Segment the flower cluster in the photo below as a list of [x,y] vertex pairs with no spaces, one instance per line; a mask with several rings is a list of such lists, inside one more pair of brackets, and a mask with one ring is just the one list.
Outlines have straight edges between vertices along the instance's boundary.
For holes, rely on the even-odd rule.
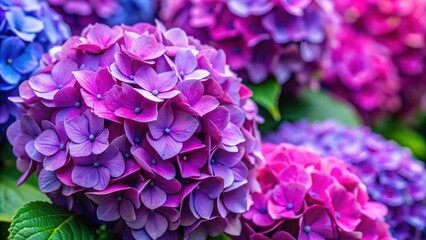
[[254,167],[262,161],[257,123],[259,119],[256,106],[250,98],[251,92],[227,66],[224,53],[188,37],[184,31],[178,28],[167,30],[159,22],[156,27],[144,23],[133,26],[117,26],[112,28],[101,24],[89,25],[80,36],[71,37],[59,51],[44,58],[47,67],[20,86],[20,99],[15,99],[26,111],[22,118],[11,125],[7,131],[8,139],[14,147],[18,169],[24,173],[18,183],[22,183],[32,172],[36,171],[41,191],[47,193],[56,204],[63,205],[75,212],[95,212],[98,219],[119,226],[127,226],[124,232],[131,232],[136,239],[177,239],[183,237],[190,239],[200,239],[208,235],[215,236],[225,231],[229,234],[239,235],[238,216],[247,210],[247,196],[252,186],[251,178]]
[[336,44],[330,49],[330,58],[324,58],[322,64],[323,72],[322,85],[333,93],[351,102],[356,106],[366,122],[372,122],[382,117],[383,115],[395,112],[399,109],[401,100],[399,95],[401,87],[398,72],[391,59],[391,55],[386,47],[378,43],[370,37],[356,32],[351,27],[342,27],[336,35]]
[[402,115],[409,113],[412,110],[419,106],[419,100],[426,91],[426,63],[424,60],[426,56],[425,42],[426,26],[424,19],[426,12],[426,2],[423,0],[399,1],[387,1],[371,0],[351,1],[344,0],[340,1],[335,1],[336,10],[342,15],[346,23],[356,30],[370,36],[380,43],[384,45],[389,49],[393,63],[397,68],[402,87],[400,95],[401,99],[401,108],[398,112]]
[[276,143],[288,143],[305,146],[318,152],[323,156],[332,156],[341,159],[350,164],[354,172],[367,187],[368,192],[374,200],[384,204],[389,208],[389,213],[386,218],[396,239],[422,239],[426,237],[424,230],[426,226],[426,171],[423,164],[419,161],[415,160],[409,151],[402,148],[392,141],[388,141],[379,135],[374,133],[368,128],[348,128],[331,121],[311,124],[303,121],[294,124],[288,123],[282,124],[279,130],[266,136],[265,141]]
[[344,162],[334,158],[323,158],[304,148],[285,144],[278,145],[270,144],[264,144],[262,148],[266,161],[266,165],[259,169],[257,176],[262,192],[252,193],[252,204],[248,212],[244,213],[243,217],[245,225],[243,235],[235,239],[303,239],[389,239],[390,235],[387,224],[383,221],[388,209],[382,204],[369,200],[365,187]]
[[64,24],[61,17],[53,12],[44,2],[37,1],[11,0],[0,1],[0,102],[0,128],[4,134],[6,127],[18,116],[18,109],[6,99],[18,95],[17,88],[20,82],[39,71],[40,67],[39,62],[43,53],[48,51],[56,45],[60,45],[69,35],[68,27]]
[[217,0],[207,1],[185,0],[176,1],[168,0],[162,0],[160,18],[171,26],[179,26],[206,43],[211,43],[216,47],[224,50],[228,57],[231,68],[255,83],[259,83],[265,80],[268,76],[273,75],[280,83],[284,83],[294,76],[300,81],[308,81],[318,61],[324,54],[325,45],[328,45],[335,23],[335,12],[329,1],[317,0],[299,0],[293,1],[279,0],[275,1],[267,0]]
[[155,15],[156,4],[156,0],[48,0],[49,4],[59,13],[64,17],[66,23],[70,25],[73,35],[79,35],[83,28],[90,24],[96,23],[98,22],[112,26],[124,23],[125,24],[132,25],[141,22],[146,22],[153,23]]

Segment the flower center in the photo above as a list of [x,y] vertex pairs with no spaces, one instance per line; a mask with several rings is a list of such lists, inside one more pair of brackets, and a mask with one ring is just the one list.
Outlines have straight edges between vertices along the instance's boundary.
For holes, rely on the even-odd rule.
[[134,75],[130,75],[129,78],[132,80],[134,80]]
[[234,52],[232,53],[239,54],[241,53],[241,47],[237,45],[235,45],[232,50]]
[[310,194],[312,197],[319,197],[319,194],[313,191],[311,191]]
[[7,58],[6,61],[6,63],[10,65],[11,63],[12,65],[13,60],[11,58]]
[[200,186],[198,186],[194,189],[197,190],[201,189],[200,188]]
[[134,142],[137,144],[139,144],[141,141],[139,137],[137,135],[134,139]]
[[304,226],[303,229],[304,232],[309,233],[311,230],[310,226]]
[[74,106],[76,107],[74,108],[80,108],[81,107],[81,103],[80,102],[76,102]]
[[151,161],[152,164],[155,165],[157,164],[157,160],[153,158]]
[[230,21],[227,25],[227,29],[229,30],[233,30],[234,28],[234,24],[231,22]]
[[341,216],[340,212],[337,212],[336,210],[335,215],[336,219],[340,219],[341,217]]
[[97,161],[93,163],[94,168],[95,167],[98,167],[99,165],[99,161],[98,163]]
[[100,100],[102,99],[102,95],[101,94],[97,94],[96,97],[99,101]]
[[59,90],[63,88],[63,85],[61,84],[60,83],[57,87]]
[[286,208],[288,210],[292,210],[294,207],[295,206],[291,203],[287,203]]
[[260,30],[258,26],[252,25],[254,26],[250,26],[250,30],[252,33],[256,33],[260,32]]
[[153,90],[152,93],[155,97],[156,96],[159,94],[158,90]]
[[130,158],[130,153],[128,152],[126,152],[125,151],[124,156],[126,159]]
[[89,135],[89,140],[90,142],[94,142],[95,140],[95,136],[92,134]]
[[154,186],[155,184],[152,180],[150,183],[150,186]]
[[140,107],[136,107],[134,110],[135,114],[138,114],[142,112],[140,111],[142,111]]
[[183,71],[180,71],[179,73],[180,77],[183,77],[185,75]]
[[210,162],[212,164],[214,164],[216,161],[213,157]]
[[183,156],[183,160],[186,161],[187,160],[187,156]]
[[60,144],[59,148],[60,150],[64,150],[65,148],[65,144]]
[[121,201],[123,198],[120,196],[118,196],[117,199],[117,201]]
[[165,128],[164,131],[165,134],[170,134],[170,129],[169,128]]
[[262,215],[263,214],[267,213],[267,209],[263,207],[259,209],[259,211]]

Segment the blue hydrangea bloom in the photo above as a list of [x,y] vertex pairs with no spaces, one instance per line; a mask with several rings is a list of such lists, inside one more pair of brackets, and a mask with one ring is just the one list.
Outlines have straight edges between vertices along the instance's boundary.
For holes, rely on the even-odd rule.
[[131,0],[133,1],[125,0],[118,0],[120,7],[118,10],[111,18],[105,19],[107,24],[111,26],[117,25],[123,23],[129,25],[135,24],[139,22],[143,22],[154,23],[156,5],[154,0]]
[[47,3],[37,0],[0,0],[0,129],[5,129],[12,120],[18,116],[17,108],[13,104],[8,101],[8,97],[17,95],[17,88],[21,82],[39,71],[40,67],[40,61],[42,54],[48,51],[53,47],[62,44],[70,35],[69,27],[63,21],[61,16],[57,14],[49,7]]

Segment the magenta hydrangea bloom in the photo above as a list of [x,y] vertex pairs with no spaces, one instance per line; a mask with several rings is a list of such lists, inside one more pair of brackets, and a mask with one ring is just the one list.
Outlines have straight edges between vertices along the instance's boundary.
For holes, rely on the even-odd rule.
[[[366,127],[360,128],[351,128],[340,125],[333,121],[328,121],[320,123],[310,123],[301,121],[296,123],[284,123],[277,132],[267,135],[264,140],[274,143],[289,143],[304,146],[317,152],[325,157],[336,157],[343,160],[350,165],[351,169],[367,187],[367,191],[373,200],[388,206],[389,212],[385,219],[389,223],[393,236],[397,239],[424,239],[426,226],[426,204],[424,200],[426,196],[426,171],[423,163],[415,159],[409,151],[399,146],[395,142],[386,140]],[[318,178],[317,182],[321,183],[316,188],[317,192],[323,189],[324,179]]]
[[401,103],[400,93],[402,89],[401,81],[398,75],[398,70],[392,61],[392,55],[386,47],[377,42],[370,36],[355,32],[351,27],[342,27],[336,35],[336,44],[330,50],[330,58],[323,61],[323,74],[322,83],[327,90],[352,103],[358,110],[366,122],[371,123],[381,118],[387,114],[394,113],[400,109]]
[[160,19],[170,26],[179,26],[205,43],[212,43],[216,47],[224,50],[228,57],[230,67],[253,83],[261,83],[270,76],[274,76],[281,84],[294,77],[303,82],[310,80],[308,77],[324,55],[332,37],[335,27],[338,23],[335,17],[336,13],[330,1],[314,0],[294,0],[290,1],[282,0],[217,0],[209,1],[183,0],[177,1],[161,0]]
[[256,188],[254,173],[256,166],[263,161],[257,124],[261,120],[257,115],[257,108],[250,98],[251,92],[228,67],[224,53],[211,47],[200,45],[198,41],[188,37],[183,30],[176,28],[168,30],[160,23],[155,26],[144,24],[110,27],[98,24],[88,26],[81,36],[71,37],[57,52],[44,56],[45,68],[20,86],[20,97],[12,99],[24,109],[23,117],[11,125],[7,132],[8,139],[14,147],[18,169],[24,173],[18,184],[26,180],[31,173],[37,172],[41,191],[47,193],[53,202],[75,212],[92,214],[115,229],[137,239],[197,239],[201,236],[216,236],[224,232],[233,235],[241,234],[239,216],[247,210],[248,193]]
[[251,205],[249,210],[243,214],[243,234],[235,239],[265,240],[270,239],[375,239],[392,239],[384,218],[388,210],[384,205],[370,200],[367,194],[365,185],[354,174],[346,163],[336,158],[323,158],[305,148],[287,144],[276,145],[267,143],[261,147],[267,163],[257,171],[257,178],[262,190],[251,195]]
[[398,114],[402,116],[407,115],[419,106],[419,100],[426,91],[426,63],[424,60],[426,56],[425,46],[426,44],[424,36],[426,32],[426,23],[423,18],[426,13],[426,2],[422,0],[413,0],[408,2],[396,1],[363,0],[357,1],[344,0],[340,1],[336,0],[335,3],[336,9],[343,17],[345,23],[357,31],[367,35],[386,47],[390,53],[390,57],[394,66],[398,69],[398,75],[401,87],[401,92],[399,93],[401,106],[398,110]]

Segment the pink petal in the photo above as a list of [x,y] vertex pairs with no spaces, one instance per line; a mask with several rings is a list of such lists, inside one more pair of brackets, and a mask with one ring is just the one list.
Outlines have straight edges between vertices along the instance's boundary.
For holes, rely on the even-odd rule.
[[208,113],[212,111],[219,106],[219,103],[214,97],[210,96],[202,96],[200,100],[198,101],[193,105],[191,107],[201,115],[199,116],[203,116]]
[[92,152],[92,144],[89,140],[85,140],[87,141],[81,143],[77,143],[71,142],[69,146],[70,150],[70,155],[74,157],[84,157],[89,156]]
[[100,191],[105,189],[108,185],[110,180],[110,174],[109,170],[106,167],[100,166],[97,168],[99,172],[99,181],[93,188]]
[[186,113],[182,112],[177,112],[175,115],[175,119],[173,123],[170,127],[170,136],[175,140],[179,142],[183,142],[189,139],[194,133],[197,129],[199,125],[197,119],[190,115]]
[[122,199],[119,203],[119,212],[121,217],[127,222],[131,222],[136,220],[136,215],[134,207],[131,202],[127,199]]
[[145,225],[145,229],[149,236],[153,239],[157,239],[163,235],[167,230],[168,226],[168,222],[166,218],[160,214],[156,213],[152,213],[151,215],[150,213],[149,219]]
[[175,156],[179,153],[182,148],[183,144],[181,142],[177,142],[169,135],[164,135],[160,138],[156,140],[154,139],[149,135],[148,135],[147,139],[150,144],[163,159],[168,159]]
[[142,202],[147,208],[151,209],[155,209],[162,206],[166,201],[167,197],[166,193],[161,189],[154,185],[152,186],[148,185],[142,192],[140,196]]
[[104,203],[99,205],[96,212],[99,219],[99,220],[106,221],[113,221],[118,220],[120,216],[119,214],[118,203],[114,200],[111,199],[110,201]]
[[101,134],[97,136],[95,141],[92,144],[92,152],[95,154],[100,154],[107,149],[108,145],[109,145],[108,140],[109,133],[108,129],[104,129]]
[[72,180],[73,183],[86,188],[91,188],[98,184],[100,178],[99,173],[97,169],[91,166],[88,166],[88,167],[76,165],[73,169],[72,172],[71,176]]
[[188,74],[184,76],[184,80],[198,80],[207,78],[210,74],[211,73],[206,70],[202,69],[198,69],[194,71],[193,72]]

